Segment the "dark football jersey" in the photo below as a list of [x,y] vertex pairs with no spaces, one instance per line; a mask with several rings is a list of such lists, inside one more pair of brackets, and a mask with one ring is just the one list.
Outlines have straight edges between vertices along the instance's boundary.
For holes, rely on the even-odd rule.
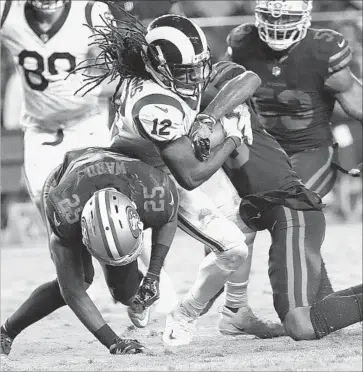
[[[321,198],[316,194],[305,188],[298,175],[293,169],[289,157],[273,136],[267,133],[260,123],[252,104],[248,103],[253,133],[253,145],[243,144],[233,152],[226,161],[223,167],[243,201],[245,222],[251,218],[256,219],[255,214],[261,213],[264,209],[276,204],[281,204],[291,208],[301,210],[322,208]],[[223,84],[246,71],[245,67],[229,61],[223,61],[214,65],[210,81],[202,101],[203,106],[207,106],[221,88]]]
[[330,121],[335,102],[335,97],[324,88],[325,80],[334,73],[346,67],[351,60],[352,54],[347,42],[340,33],[327,29],[309,29],[305,38],[299,43],[292,46],[288,52],[275,52],[259,39],[257,28],[251,24],[244,24],[234,29],[227,38],[228,49],[226,58],[231,60],[258,74],[263,82],[255,94],[254,101],[257,113],[261,115],[263,124],[270,134],[272,134],[289,154],[311,148],[332,144]]
[[114,188],[124,194],[135,203],[141,220],[146,228],[159,228],[171,220],[177,212],[178,206],[178,193],[172,180],[162,172],[138,160],[129,158],[109,150],[100,148],[88,148],[69,152],[65,155],[63,164],[55,176],[56,186],[50,191],[46,204],[47,217],[55,234],[61,238],[71,240],[81,238],[80,216],[85,204],[96,191],[105,188]]

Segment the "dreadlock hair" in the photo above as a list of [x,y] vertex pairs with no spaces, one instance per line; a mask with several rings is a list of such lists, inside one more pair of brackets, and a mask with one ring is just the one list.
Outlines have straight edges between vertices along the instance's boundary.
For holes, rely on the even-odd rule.
[[[97,45],[101,50],[97,57],[87,59],[79,63],[75,69],[70,74],[80,71],[85,71],[91,68],[101,72],[96,75],[91,75],[86,72],[82,73],[85,83],[75,94],[88,87],[88,88],[82,95],[82,97],[101,84],[105,79],[110,78],[110,82],[119,79],[112,101],[114,103],[121,86],[124,79],[130,77],[137,77],[148,78],[149,76],[145,68],[143,57],[145,53],[142,46],[148,46],[145,37],[146,29],[140,21],[114,2],[108,1],[108,5],[116,9],[123,17],[123,19],[118,19],[109,12],[105,13],[101,18],[104,25],[98,26],[92,26],[84,24],[93,31],[93,35],[89,37],[94,39],[89,45]],[[151,53],[156,53],[152,50]]]

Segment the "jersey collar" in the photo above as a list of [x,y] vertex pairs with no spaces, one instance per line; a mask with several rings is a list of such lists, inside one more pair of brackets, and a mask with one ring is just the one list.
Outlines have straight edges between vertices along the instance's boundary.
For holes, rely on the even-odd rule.
[[34,12],[29,3],[25,4],[24,11],[25,18],[29,26],[36,35],[45,43],[49,40],[61,29],[65,22],[69,14],[71,7],[72,1],[66,3],[62,12],[58,19],[51,27],[47,32],[43,32],[39,26],[37,21],[34,16]]

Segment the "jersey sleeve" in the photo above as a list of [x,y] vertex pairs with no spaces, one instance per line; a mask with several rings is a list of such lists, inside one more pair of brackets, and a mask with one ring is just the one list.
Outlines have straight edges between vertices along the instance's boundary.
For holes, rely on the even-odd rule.
[[226,59],[232,61],[240,63],[242,62],[236,59],[239,59],[241,54],[240,51],[246,49],[245,47],[248,42],[249,36],[251,34],[255,31],[255,26],[250,23],[246,23],[248,24],[243,24],[235,28],[231,31],[227,37],[227,50],[225,56]]
[[0,1],[0,29],[2,28],[9,13],[12,2],[11,0],[7,0],[5,1]]
[[102,22],[101,15],[103,18],[105,13],[110,13],[110,9],[109,9],[108,5],[103,2],[99,1],[89,1],[86,6],[85,9],[85,14],[86,20],[88,25],[92,27],[97,26],[102,26],[103,24],[103,20]]
[[316,51],[318,59],[323,58],[326,64],[326,69],[325,73],[327,77],[343,69],[348,66],[352,59],[352,52],[349,45],[347,41],[342,34],[332,30],[328,29],[323,29],[317,31],[313,38],[317,41]]
[[185,131],[186,126],[184,124],[185,114],[181,103],[173,97],[161,94],[153,94],[144,97],[135,103],[132,112],[133,121],[139,133],[143,138],[148,139],[159,145],[165,145],[171,141],[175,140],[186,134]]

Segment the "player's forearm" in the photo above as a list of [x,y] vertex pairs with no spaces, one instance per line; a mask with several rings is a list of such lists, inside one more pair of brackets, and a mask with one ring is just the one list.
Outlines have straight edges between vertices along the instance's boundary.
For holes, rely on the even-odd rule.
[[347,115],[354,119],[363,122],[363,111],[362,94],[363,92],[362,87],[362,83],[357,80],[354,83],[351,88],[348,92],[340,93],[336,94],[337,99],[344,111]]
[[222,143],[214,147],[207,161],[201,162],[196,158],[191,148],[192,146],[191,142],[189,138],[184,138],[184,144],[188,144],[186,149],[185,146],[178,148],[176,147],[169,149],[166,154],[165,149],[162,153],[163,159],[178,182],[182,187],[188,190],[193,190],[209,179],[224,163],[229,155],[235,150],[239,144],[235,143],[240,141],[237,137],[234,141],[231,137],[225,139]]
[[231,112],[238,106],[253,96],[253,95],[261,83],[260,77],[251,71],[247,71],[242,74],[230,80],[220,91],[205,109],[202,113],[213,117],[218,120],[227,114]]

